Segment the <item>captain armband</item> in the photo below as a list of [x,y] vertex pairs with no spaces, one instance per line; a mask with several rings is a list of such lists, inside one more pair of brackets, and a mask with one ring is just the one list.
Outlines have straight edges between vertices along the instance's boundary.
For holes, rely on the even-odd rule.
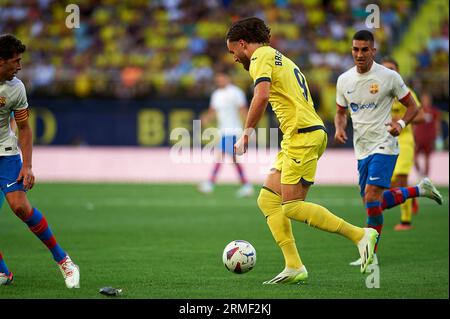
[[21,122],[27,120],[29,117],[29,109],[27,108],[25,109],[14,111],[14,118],[16,122]]

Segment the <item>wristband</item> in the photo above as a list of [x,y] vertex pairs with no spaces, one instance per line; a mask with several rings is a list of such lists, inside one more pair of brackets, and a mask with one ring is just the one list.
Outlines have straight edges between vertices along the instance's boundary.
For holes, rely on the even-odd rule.
[[403,130],[406,126],[406,124],[404,120],[402,119],[401,119],[397,121],[398,125],[399,123]]
[[246,128],[245,130],[244,128],[243,135],[249,136],[248,137],[252,136],[252,135],[255,131],[255,129],[253,128]]

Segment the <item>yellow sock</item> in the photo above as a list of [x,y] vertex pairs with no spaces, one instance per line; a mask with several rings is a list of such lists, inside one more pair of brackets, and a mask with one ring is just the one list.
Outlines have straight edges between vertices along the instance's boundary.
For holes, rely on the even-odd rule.
[[363,236],[364,232],[363,228],[357,227],[344,221],[343,219],[336,216],[325,208],[317,204],[309,202],[305,202],[300,200],[295,200],[282,204],[282,210],[286,216],[295,220],[304,222],[313,227],[326,231],[334,233],[338,233],[354,242],[356,245]]
[[412,199],[407,199],[404,203],[400,205],[401,215],[401,222],[407,223],[411,223],[412,217]]
[[285,261],[286,267],[293,268],[299,268],[303,265],[297,249],[292,231],[292,227],[290,219],[285,216],[282,210],[281,201],[281,196],[263,188],[260,192],[257,202],[259,207],[265,216],[269,228],[276,242],[282,251]]

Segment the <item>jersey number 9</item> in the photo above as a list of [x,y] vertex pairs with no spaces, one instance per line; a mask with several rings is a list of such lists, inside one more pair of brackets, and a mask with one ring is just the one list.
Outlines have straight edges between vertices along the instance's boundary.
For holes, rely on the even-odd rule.
[[299,69],[295,68],[294,71],[294,73],[300,86],[302,89],[304,98],[308,101],[308,89],[306,83],[306,81],[304,77],[300,71]]

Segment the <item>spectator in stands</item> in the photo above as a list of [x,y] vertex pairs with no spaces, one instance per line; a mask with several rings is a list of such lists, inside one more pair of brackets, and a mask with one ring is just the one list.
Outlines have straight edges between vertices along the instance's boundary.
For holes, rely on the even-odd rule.
[[[425,122],[414,125],[415,149],[415,166],[419,175],[422,177],[429,176],[430,168],[430,158],[434,149],[436,140],[440,135],[440,112],[433,105],[431,94],[423,93],[421,99]],[[424,166],[420,165],[419,155],[423,153],[425,162]]]

